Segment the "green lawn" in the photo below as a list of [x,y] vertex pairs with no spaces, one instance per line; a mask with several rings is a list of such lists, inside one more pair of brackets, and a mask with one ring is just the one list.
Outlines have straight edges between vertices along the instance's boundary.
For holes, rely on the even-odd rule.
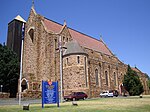
[[[32,104],[31,103],[29,112],[150,112],[150,96],[143,96],[143,98],[135,97],[117,98],[100,98],[88,100],[82,101],[84,100],[77,101],[78,105],[79,106],[72,106],[72,102],[69,102],[61,103],[59,108],[55,106],[57,105],[55,104],[47,104],[44,109],[41,108],[41,104]],[[6,105],[8,106],[0,106],[0,112],[27,112],[29,111],[22,110],[22,106],[14,105],[10,106]]]

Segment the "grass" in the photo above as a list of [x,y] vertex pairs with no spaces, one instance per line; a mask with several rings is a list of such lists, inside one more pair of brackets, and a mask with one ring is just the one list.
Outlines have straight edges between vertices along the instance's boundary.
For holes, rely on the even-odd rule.
[[[150,112],[150,96],[144,96],[143,98],[135,97],[117,98],[100,98],[87,100],[83,101],[84,100],[77,101],[78,105],[79,106],[72,106],[72,102],[69,102],[61,103],[59,108],[55,106],[57,105],[55,104],[47,104],[46,103],[45,108],[42,109],[41,106],[41,104],[32,104],[31,103],[29,112],[145,112]],[[22,106],[14,105],[7,105],[5,106],[0,106],[0,112],[27,112],[29,111],[26,111],[22,110]]]

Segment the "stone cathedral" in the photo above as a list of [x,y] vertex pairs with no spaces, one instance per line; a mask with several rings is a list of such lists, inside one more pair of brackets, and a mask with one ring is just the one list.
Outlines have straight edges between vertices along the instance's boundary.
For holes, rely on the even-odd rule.
[[[121,95],[123,92],[123,86],[122,81],[127,69],[127,65],[120,61],[109,49],[102,39],[98,40],[92,37],[68,27],[65,21],[63,24],[58,23],[44,17],[36,13],[34,7],[32,7],[27,21],[25,27],[25,31],[23,57],[23,76],[21,82],[22,89],[22,93],[23,97],[28,97],[37,98],[41,97],[41,81],[50,79],[52,81],[58,81],[60,84],[60,54],[58,48],[59,44],[65,47],[62,51],[62,59],[63,65],[62,63],[63,77],[63,95],[67,95],[73,92],[81,91],[86,93],[90,97],[98,97],[100,92],[107,90],[117,90]],[[149,90],[147,84],[147,79],[144,73],[143,73],[137,68],[131,68],[135,70],[138,74],[144,87],[144,94],[148,94]],[[58,41],[61,37],[61,43]]]

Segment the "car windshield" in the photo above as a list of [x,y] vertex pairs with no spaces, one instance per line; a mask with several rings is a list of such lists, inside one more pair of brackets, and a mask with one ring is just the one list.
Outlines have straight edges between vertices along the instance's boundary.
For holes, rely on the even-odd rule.
[[69,95],[75,95],[77,93],[74,92]]
[[110,92],[109,90],[109,93],[113,93],[112,89]]

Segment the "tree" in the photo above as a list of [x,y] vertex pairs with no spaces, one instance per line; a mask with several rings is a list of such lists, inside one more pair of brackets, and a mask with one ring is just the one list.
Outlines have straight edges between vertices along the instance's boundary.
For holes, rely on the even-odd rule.
[[148,74],[145,74],[148,80],[148,86],[150,90],[150,78]]
[[19,71],[19,60],[17,56],[18,55],[14,53],[14,52],[7,48],[7,46],[0,44],[0,85],[3,85],[3,92],[10,92],[10,97],[15,97],[17,92],[18,85]]
[[132,96],[139,95],[144,92],[143,86],[139,78],[139,77],[136,72],[132,70],[130,66],[128,64],[128,67],[126,75],[124,75],[123,85],[128,92],[130,93],[128,94]]

